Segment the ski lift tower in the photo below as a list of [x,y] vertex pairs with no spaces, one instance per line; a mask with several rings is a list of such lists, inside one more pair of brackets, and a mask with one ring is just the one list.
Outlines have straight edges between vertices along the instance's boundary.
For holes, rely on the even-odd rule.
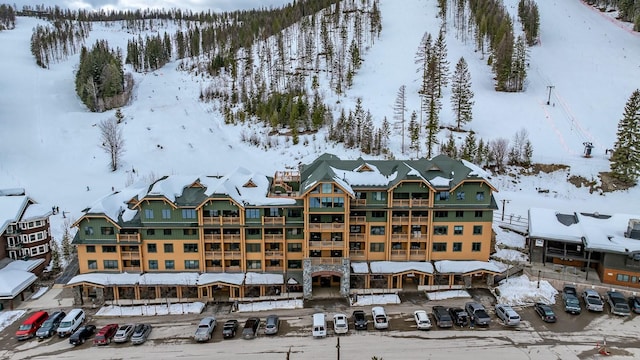
[[592,150],[594,146],[593,146],[592,142],[585,142],[583,143],[584,147],[584,152],[583,156],[586,158],[591,158],[592,156]]

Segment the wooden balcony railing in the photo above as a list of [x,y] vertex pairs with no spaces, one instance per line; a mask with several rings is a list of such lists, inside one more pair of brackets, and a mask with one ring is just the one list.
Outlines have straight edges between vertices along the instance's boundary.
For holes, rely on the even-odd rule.
[[411,236],[411,240],[414,241],[426,241],[427,239],[427,234],[421,233],[412,233]]
[[272,259],[282,259],[284,255],[284,253],[283,251],[279,251],[267,250],[269,251],[265,251],[265,258]]
[[263,216],[262,219],[262,224],[265,225],[284,225],[285,223],[285,217],[280,216],[276,217],[271,217]]
[[241,218],[236,216],[230,217],[232,216],[222,216],[221,219],[222,224],[240,224],[241,222]]
[[344,246],[344,241],[309,241],[309,246],[312,248],[319,249],[342,249]]
[[365,206],[366,204],[366,199],[352,199],[350,203],[352,207],[353,206]]
[[411,219],[412,224],[421,224],[425,225],[428,224],[429,218],[428,216],[412,216]]
[[241,235],[239,234],[225,234],[224,233],[223,238],[225,242],[234,241],[240,241],[241,237]]
[[205,258],[207,259],[211,259],[220,260],[222,257],[222,251],[218,250],[219,251],[205,251]]
[[396,199],[392,200],[392,206],[397,207],[409,207],[410,205],[410,200],[408,199]]
[[426,250],[410,250],[410,260],[424,260],[426,257]]
[[350,224],[357,224],[366,223],[366,216],[353,216],[349,217]]
[[224,251],[224,258],[227,260],[240,260],[242,257],[242,252],[240,251]]
[[123,266],[122,269],[123,272],[141,272],[141,267],[137,266]]
[[133,234],[122,234],[118,233],[117,235],[116,233],[117,240],[118,242],[122,241],[131,242],[140,242],[140,235],[139,233]]
[[225,272],[239,272],[241,271],[241,267],[239,266],[225,266],[224,269]]
[[350,258],[352,259],[356,259],[361,260],[365,258],[366,254],[365,255],[365,250],[350,250],[349,253]]
[[411,219],[407,216],[393,216],[392,219],[392,224],[396,225],[401,224],[409,224],[409,219]]
[[203,224],[208,225],[212,225],[233,224],[240,224],[242,219],[238,216],[216,216],[208,217],[210,216],[206,216],[204,217],[203,218]]
[[398,240],[400,240],[405,241],[409,239],[409,234],[407,233],[403,234],[393,234],[391,235],[391,239],[395,241]]
[[342,258],[333,258],[319,257],[315,258],[311,258],[311,263],[314,265],[318,265],[325,264],[332,265],[330,264],[337,265],[342,264]]
[[364,234],[356,233],[350,233],[349,236],[349,241],[363,241],[365,240],[365,236]]
[[207,272],[221,272],[223,271],[223,267],[221,266],[207,266],[206,269]]
[[204,237],[204,241],[217,242],[222,240],[222,235],[220,234],[206,234],[205,232]]
[[328,231],[326,230],[337,231],[343,231],[345,227],[344,223],[313,223],[309,224],[309,229],[313,231],[314,230],[321,230]]
[[267,266],[265,267],[265,271],[280,271],[284,270],[284,268],[281,264],[280,266]]
[[285,240],[285,235],[283,234],[264,234],[264,240],[267,242],[281,242]]
[[411,199],[411,206],[414,207],[427,207],[429,204],[429,200],[427,199]]
[[138,251],[121,251],[121,256],[123,260],[136,260],[140,258],[140,252]]

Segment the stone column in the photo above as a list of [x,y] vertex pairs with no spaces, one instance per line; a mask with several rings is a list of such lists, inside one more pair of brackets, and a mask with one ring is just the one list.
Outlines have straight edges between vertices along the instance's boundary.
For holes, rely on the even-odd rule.
[[465,288],[471,288],[472,286],[472,277],[467,275],[462,277],[464,278],[463,279]]
[[96,302],[99,304],[103,304],[104,302],[104,288],[98,287],[96,289]]
[[73,289],[74,305],[83,305],[82,290],[82,285],[78,286],[74,286]]
[[350,259],[348,258],[343,258],[342,261],[342,274],[340,288],[340,292],[342,296],[347,297],[349,296],[350,286]]
[[303,299],[310,299],[312,296],[312,266],[310,257],[303,260]]

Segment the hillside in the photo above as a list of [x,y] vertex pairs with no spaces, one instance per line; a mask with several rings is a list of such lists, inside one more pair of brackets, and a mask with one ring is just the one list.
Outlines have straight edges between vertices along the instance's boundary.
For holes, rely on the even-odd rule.
[[[108,157],[98,146],[99,132],[96,124],[115,113],[90,113],[78,99],[73,88],[74,70],[78,64],[78,55],[44,69],[37,67],[29,51],[30,30],[41,20],[20,17],[14,30],[0,32],[0,47],[7,49],[0,58],[0,65],[5,74],[0,81],[0,124],[5,135],[0,145],[0,188],[24,187],[38,202],[58,206],[73,218],[96,199],[135,180],[145,180],[167,174],[225,174],[239,165],[271,175],[276,171],[308,162],[324,152],[331,152],[345,158],[363,156],[358,152],[326,141],[326,132],[301,136],[300,144],[294,145],[284,137],[278,139],[278,146],[264,151],[240,140],[245,135],[266,130],[254,125],[227,125],[215,105],[198,101],[199,92],[214,80],[201,75],[177,70],[180,62],[172,62],[155,72],[135,74],[134,100],[124,108],[126,149],[123,168],[114,173],[109,172]],[[478,137],[489,140],[501,137],[509,139],[522,128],[527,128],[534,150],[534,162],[569,164],[570,171],[515,180],[510,176],[500,176],[493,179],[499,190],[498,201],[509,200],[506,211],[523,217],[530,206],[552,207],[568,211],[637,212],[637,207],[627,199],[640,197],[638,188],[600,196],[566,183],[566,176],[576,174],[590,179],[609,169],[604,150],[613,146],[617,124],[629,95],[638,86],[640,49],[640,37],[611,19],[609,14],[599,12],[576,0],[558,2],[539,1],[541,16],[541,44],[530,49],[529,76],[524,93],[496,93],[486,58],[474,51],[473,45],[459,41],[451,29],[447,33],[448,59],[452,65],[463,55],[469,64],[475,96],[474,120],[464,127],[476,132]],[[382,30],[380,38],[362,55],[364,62],[354,79],[354,85],[341,97],[321,88],[336,117],[341,108],[354,109],[356,98],[361,98],[364,108],[371,111],[377,127],[385,116],[391,120],[397,89],[406,84],[409,109],[419,109],[418,87],[419,83],[414,57],[425,30],[436,35],[440,25],[435,0],[405,0],[401,6],[395,0],[381,0]],[[126,48],[127,40],[135,35],[106,24],[95,24],[86,44],[105,38],[111,46]],[[441,116],[442,123],[453,123],[446,89]],[[394,136],[389,147],[396,158],[410,157],[401,153],[399,137]],[[581,156],[585,140],[595,144],[593,159],[586,159]],[[506,0],[509,10],[515,12],[518,0]],[[54,233],[58,233],[62,219],[54,216]],[[546,105],[549,84],[553,86],[550,105]],[[441,131],[440,138],[446,138],[449,131]],[[547,189],[549,193],[539,193],[536,189]]]

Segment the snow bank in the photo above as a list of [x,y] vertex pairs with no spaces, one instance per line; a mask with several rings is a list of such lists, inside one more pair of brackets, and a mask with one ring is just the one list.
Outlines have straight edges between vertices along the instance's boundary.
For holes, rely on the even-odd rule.
[[246,312],[263,311],[275,309],[296,309],[303,308],[303,301],[298,299],[292,300],[285,300],[263,301],[252,302],[248,303],[244,303],[238,304],[237,312]]
[[40,298],[43,295],[49,290],[49,287],[40,287],[31,297],[30,299],[33,300]]
[[426,295],[429,300],[441,300],[455,298],[471,298],[470,294],[464,290],[446,290],[448,291],[431,292],[427,292]]
[[495,254],[490,256],[494,259],[500,260],[504,262],[517,263],[524,263],[529,261],[528,255],[521,252],[517,250],[505,249],[498,249]]
[[542,302],[548,304],[555,304],[555,297],[559,292],[547,281],[541,280],[538,287],[538,281],[530,281],[526,274],[521,276],[513,277],[501,281],[499,286],[496,288],[497,302],[512,305],[528,305],[537,302]]
[[25,314],[25,310],[18,310],[14,311],[4,311],[0,312],[0,332],[1,332],[6,328],[12,324],[21,317]]
[[168,307],[166,304],[152,305],[128,306],[124,306],[110,305],[102,307],[96,314],[96,316],[145,316],[168,315],[191,314],[199,314],[204,310],[205,304],[201,302],[194,302],[192,303],[182,303],[170,304]]
[[352,306],[382,305],[387,304],[400,304],[401,302],[399,296],[396,294],[391,294],[369,295],[365,295],[355,294],[350,300]]

